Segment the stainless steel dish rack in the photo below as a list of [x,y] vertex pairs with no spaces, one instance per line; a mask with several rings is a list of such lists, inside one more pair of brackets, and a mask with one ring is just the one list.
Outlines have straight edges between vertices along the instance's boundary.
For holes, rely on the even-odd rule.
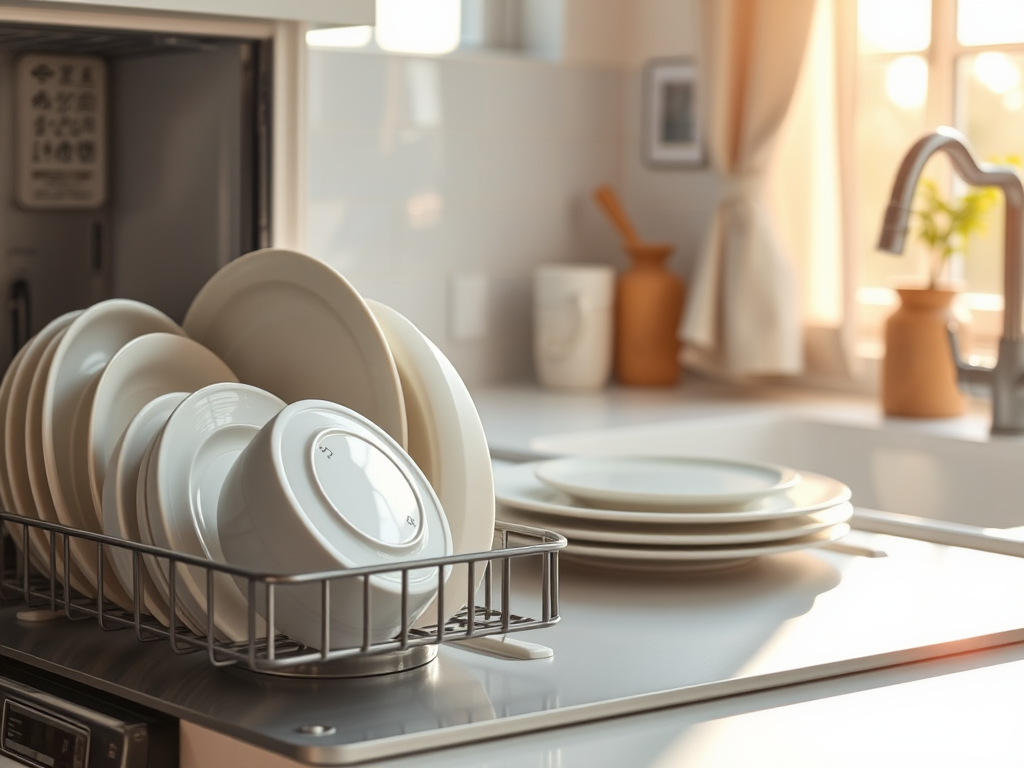
[[[7,533],[20,544],[13,555],[0,546],[0,599],[22,599],[29,619],[62,617],[74,621],[94,618],[104,631],[132,629],[140,642],[167,640],[174,654],[205,652],[210,663],[217,667],[234,665],[263,673],[303,677],[349,677],[389,673],[418,667],[434,659],[440,644],[551,626],[558,622],[558,552],[567,542],[557,533],[518,524],[498,522],[495,527],[495,550],[433,559],[412,560],[400,566],[391,565],[296,575],[261,573],[137,543],[0,512]],[[437,568],[440,576],[447,566],[464,566],[470,570],[465,608],[446,622],[443,589],[431,611],[438,619],[433,625],[415,629],[406,620],[397,636],[381,643],[370,641],[372,606],[369,576],[386,573],[401,574],[403,606],[407,604],[410,571]],[[275,595],[287,585],[319,584],[321,593],[321,650],[304,646],[275,631]],[[248,587],[248,639],[239,643],[218,639],[214,630],[215,602],[214,576],[218,572],[244,580]],[[362,643],[358,647],[330,648],[330,597],[332,585],[351,578],[362,582]],[[205,573],[208,612],[205,636],[193,633],[181,621],[179,569],[186,566]],[[170,624],[166,627],[144,611],[143,556],[167,563],[170,589]],[[70,540],[89,542],[95,551],[97,594],[94,598],[74,592],[62,582],[60,563],[72,563]],[[114,547],[131,552],[133,564],[133,611],[126,611],[103,598],[105,578],[114,578],[104,554]],[[539,591],[530,596],[539,600],[539,619],[512,612],[513,561],[517,561],[517,578],[538,578]],[[48,567],[39,568],[30,564],[30,529],[46,531],[49,545]],[[484,568],[482,596],[473,587],[480,567]],[[257,637],[258,616],[266,620],[266,637]]]

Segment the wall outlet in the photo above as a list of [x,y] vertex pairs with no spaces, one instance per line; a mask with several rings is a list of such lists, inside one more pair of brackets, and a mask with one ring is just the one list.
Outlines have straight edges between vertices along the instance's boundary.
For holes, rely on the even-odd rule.
[[471,341],[485,339],[489,333],[489,320],[490,288],[487,276],[482,274],[463,274],[451,276],[449,280],[449,335],[453,341]]

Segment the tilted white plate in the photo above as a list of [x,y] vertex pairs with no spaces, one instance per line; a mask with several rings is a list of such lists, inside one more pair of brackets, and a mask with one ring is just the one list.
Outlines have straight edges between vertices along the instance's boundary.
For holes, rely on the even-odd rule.
[[[152,536],[158,546],[218,562],[225,562],[217,526],[217,506],[227,473],[237,458],[260,429],[285,407],[285,402],[273,395],[250,385],[223,383],[205,387],[186,397],[168,419],[151,456],[148,479],[148,512]],[[234,579],[218,572],[214,577],[215,625],[218,633],[233,641],[248,639],[248,601]],[[182,600],[193,616],[207,618],[206,574],[190,567],[178,568],[183,585]]]
[[[15,376],[26,354],[27,344],[18,351],[8,368],[0,385],[0,440],[6,432],[6,424],[11,392]],[[9,475],[6,466],[6,462],[0,462],[0,509],[11,514],[15,513],[12,489]],[[15,527],[13,523],[5,526],[15,546],[20,552],[23,548],[23,531],[21,527]],[[34,562],[41,565],[33,551],[32,556]],[[32,551],[32,545],[29,543],[29,550]]]
[[656,564],[671,564],[701,562],[715,562],[726,563],[821,546],[833,542],[846,535],[851,528],[847,523],[841,523],[814,534],[772,543],[710,547],[660,547],[622,546],[570,543],[563,551],[564,557],[611,562]]
[[[42,422],[43,453],[46,475],[57,516],[62,524],[92,532],[101,532],[100,512],[93,503],[88,470],[88,416],[99,375],[111,359],[127,342],[141,335],[157,332],[182,333],[180,327],[163,313],[143,303],[122,299],[112,299],[93,305],[71,323],[57,346],[47,378],[43,399]],[[97,578],[95,547],[81,539],[72,539],[70,549],[73,561],[94,584]],[[132,609],[132,602],[115,576],[105,581],[105,596],[127,610]]]
[[92,504],[87,467],[87,451],[82,451],[87,435],[87,420],[92,402],[85,399],[91,387],[95,387],[97,377],[121,348],[135,337],[154,332],[183,333],[176,323],[160,311],[139,302],[121,299],[113,299],[93,305],[72,322],[57,347],[46,383],[43,406],[43,442],[46,471],[58,515],[64,524],[96,532],[100,531],[99,514]]
[[[48,523],[61,524],[50,489],[45,467],[42,425],[43,402],[46,382],[57,347],[68,330],[65,326],[49,342],[43,352],[30,385],[25,423],[25,453],[34,511],[38,519]],[[67,578],[72,588],[84,595],[91,597],[95,596],[95,567],[90,568],[94,576],[87,576],[71,557],[69,576],[65,576],[65,562],[62,538],[56,538],[56,562],[58,575],[63,579]],[[44,559],[48,564],[50,548],[47,542],[48,534],[39,531],[43,537]]]
[[[18,352],[8,367],[0,384],[0,439],[5,434],[8,414],[8,409],[14,378],[26,354],[28,346],[24,345]],[[4,461],[0,466],[0,504],[5,512],[14,513],[13,499],[9,475]],[[16,545],[21,546],[20,537],[16,537]]]
[[233,372],[212,352],[193,340],[176,334],[152,333],[131,340],[116,353],[100,375],[94,396],[88,407],[88,466],[93,504],[102,518],[102,496],[106,469],[115,445],[128,425],[143,406],[162,395],[174,392],[190,393],[210,384],[238,381]]
[[582,522],[577,519],[546,516],[533,516],[529,513],[517,512],[513,521],[547,527],[567,537],[570,542],[636,545],[661,547],[670,546],[700,546],[743,545],[779,541],[813,534],[849,520],[853,513],[853,508],[849,501],[805,516],[750,523],[661,526],[635,526],[624,523],[611,523],[600,521]]
[[602,457],[577,456],[544,461],[535,467],[536,476],[546,484],[582,500],[603,507],[638,509],[699,506],[706,507],[745,504],[794,486],[799,480],[799,474],[792,469],[773,465],[706,458],[662,457]]
[[[374,301],[368,301],[394,355],[402,385],[409,428],[409,454],[426,476],[442,504],[452,535],[454,555],[491,550],[494,532],[495,508],[492,467],[482,423],[467,388],[450,362],[413,324],[395,310]],[[450,617],[466,606],[469,582],[467,566],[457,566],[445,583],[444,602]],[[414,625],[436,624],[436,613],[431,605]],[[478,587],[485,573],[479,567],[474,588]]]
[[[143,406],[125,429],[111,456],[105,476],[102,501],[103,532],[108,535],[134,542],[145,543],[140,533],[137,491],[143,456],[156,435],[164,425],[172,412],[189,393],[177,392],[162,395]],[[165,626],[169,626],[169,609],[166,597],[157,587],[144,562],[140,575],[145,595],[143,602],[145,609]],[[129,595],[134,597],[134,584],[133,555],[127,550],[111,549],[111,560],[117,574]]]
[[[11,492],[11,512],[32,519],[39,519],[31,483],[26,440],[26,434],[30,393],[34,377],[48,346],[55,336],[66,328],[81,312],[75,311],[61,316],[50,322],[25,345],[22,361],[13,378],[3,435],[4,461]],[[30,543],[34,559],[48,570],[49,548],[46,534],[42,530],[34,529],[30,531]],[[42,467],[42,457],[40,453],[38,466]],[[45,488],[45,470],[41,480]],[[41,435],[38,444],[41,451]],[[36,426],[37,432],[41,425]]]
[[581,504],[568,495],[549,487],[536,478],[534,470],[538,462],[496,468],[494,476],[497,501],[513,508],[559,516],[613,522],[622,522],[638,525],[743,523],[796,517],[836,506],[850,500],[850,489],[839,481],[810,472],[803,473],[800,482],[788,490],[774,494],[742,509],[730,511],[719,510],[708,512],[695,508],[691,511],[667,512],[652,512],[598,509]]
[[[138,513],[139,532],[142,543],[152,546],[164,546],[154,538],[149,512],[150,506],[155,510],[158,506],[152,487],[152,455],[159,442],[163,427],[162,424],[143,452],[140,465],[137,488],[136,508]],[[142,559],[160,598],[168,605],[168,616],[170,614],[171,601],[168,560],[143,554]],[[183,597],[184,588],[181,583],[180,575],[183,569],[177,568],[177,576],[174,601],[176,608],[174,612],[181,623],[198,636],[205,635],[205,616],[196,615],[191,612],[188,602]]]
[[306,399],[321,399],[347,406],[377,424],[405,448],[407,444],[406,414],[398,373],[386,340],[369,307],[351,285],[329,265],[301,253],[270,248],[241,256],[216,273],[197,294],[182,324],[188,334],[220,356],[241,381],[266,390],[290,403]]

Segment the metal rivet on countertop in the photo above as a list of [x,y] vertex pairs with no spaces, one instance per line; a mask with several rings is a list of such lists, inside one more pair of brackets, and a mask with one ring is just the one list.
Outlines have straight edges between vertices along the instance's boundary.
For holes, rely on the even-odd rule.
[[304,735],[319,737],[327,736],[335,734],[337,729],[333,726],[325,725],[305,725],[296,728],[296,731]]

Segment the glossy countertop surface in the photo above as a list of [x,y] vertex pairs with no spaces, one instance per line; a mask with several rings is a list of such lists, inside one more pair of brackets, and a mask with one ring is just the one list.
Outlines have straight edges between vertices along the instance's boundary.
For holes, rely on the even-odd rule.
[[[530,735],[439,753],[436,763],[424,758],[417,766],[499,766],[506,768],[632,765],[642,768],[758,766],[986,766],[1021,765],[1018,721],[1024,710],[1024,645],[1015,645],[882,669]],[[529,451],[545,445],[541,437],[744,413],[812,413],[870,424],[902,422],[882,417],[876,400],[863,396],[785,388],[751,389],[690,378],[677,388],[645,390],[618,388],[581,395],[544,391],[528,384],[474,392],[492,446],[511,451]],[[907,428],[983,441],[988,439],[989,403],[975,400],[964,417],[931,422],[909,422]],[[385,765],[404,768],[414,762],[398,761]]]
[[[196,658],[175,659],[132,644],[107,650],[96,660],[115,684],[148,691],[137,699],[152,704],[161,680],[180,717],[212,728],[227,714],[203,694],[213,676],[242,694],[243,712],[226,713],[245,728],[257,723],[286,741],[301,717],[336,714],[349,737],[361,726],[401,736],[419,727],[410,717],[422,713],[473,728],[476,722],[562,710],[570,717],[545,720],[540,731],[511,735],[482,727],[479,742],[387,760],[366,756],[367,765],[534,768],[571,766],[882,765],[1019,765],[1018,722],[1024,700],[1024,604],[1019,600],[1024,564],[1020,559],[857,531],[858,542],[886,550],[888,558],[866,558],[827,552],[800,552],[766,560],[722,579],[670,581],[602,573],[564,564],[562,624],[528,638],[555,648],[555,659],[509,663],[448,649],[431,671],[413,673],[380,699],[381,710],[369,720],[343,689],[382,687],[381,681],[307,688],[254,680],[240,672],[209,673]],[[870,400],[793,392],[719,393],[715,387],[700,383],[677,390],[612,392],[576,397],[518,387],[474,393],[492,445],[512,450],[530,450],[540,436],[734,413],[817,409],[871,422],[879,414]],[[44,658],[87,652],[74,640],[78,628],[60,640],[47,636],[27,651]],[[980,411],[934,428],[982,438],[986,420]],[[0,624],[6,642],[25,645],[33,630]],[[258,766],[295,765],[289,757],[261,750]],[[207,752],[183,750],[183,768],[200,768]],[[724,679],[710,701],[697,688]],[[774,677],[771,687],[729,683]],[[637,706],[597,707],[611,697]],[[786,674],[817,665],[819,674]],[[437,681],[455,681],[447,692]],[[928,644],[926,652],[904,652]]]
[[971,400],[964,416],[949,419],[923,420],[884,417],[876,399],[868,396],[788,387],[751,387],[715,382],[693,376],[688,378],[678,387],[664,388],[613,387],[597,392],[565,392],[545,390],[529,384],[480,389],[472,393],[492,447],[504,451],[530,451],[544,445],[549,437],[602,431],[615,428],[642,427],[689,420],[748,414],[765,414],[815,416],[871,426],[882,425],[928,434],[937,434],[979,441],[989,440],[990,404],[982,400]]

